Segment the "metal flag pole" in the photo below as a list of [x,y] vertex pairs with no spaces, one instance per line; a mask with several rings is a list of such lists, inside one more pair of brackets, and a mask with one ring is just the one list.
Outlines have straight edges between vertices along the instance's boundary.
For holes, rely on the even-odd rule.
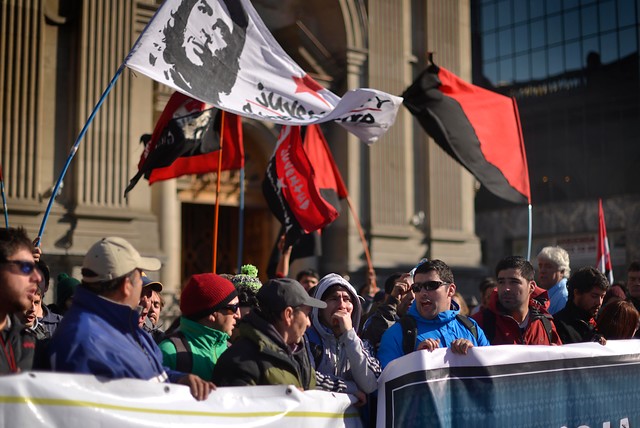
[[2,171],[2,167],[0,164],[0,190],[2,198],[4,215],[5,221],[5,226],[8,230],[9,227],[8,212],[5,193],[3,175]]
[[532,205],[528,203],[528,239],[527,256],[527,260],[531,260],[532,238]]
[[117,71],[95,106],[72,147],[61,173],[54,187],[45,212],[43,218],[38,234],[34,242],[34,246],[39,247],[54,200],[57,195],[69,166],[79,147],[80,143],[84,137],[97,112],[101,106],[117,80],[122,73],[125,66],[122,64]]
[[237,267],[237,273],[241,272],[243,253],[244,226],[244,214],[245,180],[245,171],[244,164],[240,170],[240,186],[239,209],[239,215],[238,238]]
[[221,176],[222,162],[224,137],[225,115],[225,110],[220,110],[221,117],[220,134],[220,147],[219,151],[217,172],[216,193],[213,236],[213,261],[212,272],[216,274],[217,260],[218,234],[219,212],[219,199],[221,183]]

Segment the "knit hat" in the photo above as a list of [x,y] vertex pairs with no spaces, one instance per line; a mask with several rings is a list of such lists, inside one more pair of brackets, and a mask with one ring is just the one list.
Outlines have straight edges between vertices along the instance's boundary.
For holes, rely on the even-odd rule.
[[221,309],[237,296],[237,292],[232,283],[228,280],[218,275],[211,273],[205,273],[191,276],[182,292],[180,300],[180,308],[183,316],[190,319],[196,320],[205,316],[217,309]]
[[237,291],[240,302],[240,306],[248,307],[256,307],[258,302],[256,296],[258,290],[263,286],[258,277],[258,270],[253,264],[242,265],[240,274],[233,276],[231,280]]
[[76,287],[80,284],[80,281],[70,276],[65,273],[61,273],[57,276],[56,297],[56,305],[61,308],[62,308],[67,300],[74,295]]

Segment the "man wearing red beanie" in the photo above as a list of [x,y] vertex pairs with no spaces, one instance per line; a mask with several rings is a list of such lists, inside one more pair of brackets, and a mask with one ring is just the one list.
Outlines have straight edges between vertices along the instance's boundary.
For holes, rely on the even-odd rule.
[[173,369],[195,374],[206,380],[210,380],[216,363],[221,354],[227,349],[230,337],[237,320],[240,318],[239,301],[236,289],[230,281],[218,275],[211,273],[192,275],[182,292],[180,300],[181,317],[178,331],[159,345],[162,352],[164,364]]

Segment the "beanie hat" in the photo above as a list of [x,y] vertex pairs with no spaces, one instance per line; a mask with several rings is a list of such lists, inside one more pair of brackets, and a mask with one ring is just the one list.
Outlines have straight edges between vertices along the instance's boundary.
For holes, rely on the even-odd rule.
[[255,293],[261,288],[262,284],[258,277],[258,269],[254,265],[249,264],[241,266],[241,273],[234,276],[231,280],[236,289],[240,288],[240,287],[249,289]]
[[241,273],[234,276],[231,280],[237,291],[241,306],[257,307],[257,300],[256,295],[258,290],[263,286],[258,277],[258,270],[254,265],[248,264],[241,267]]
[[218,275],[211,273],[200,274],[192,275],[188,281],[182,292],[180,300],[180,309],[184,317],[195,320],[204,317],[216,309],[220,309],[226,305],[237,296],[237,292],[232,283],[228,280]]
[[70,276],[65,273],[61,273],[57,276],[56,299],[56,304],[59,307],[63,307],[66,300],[67,300],[74,295],[76,287],[80,284],[80,281]]

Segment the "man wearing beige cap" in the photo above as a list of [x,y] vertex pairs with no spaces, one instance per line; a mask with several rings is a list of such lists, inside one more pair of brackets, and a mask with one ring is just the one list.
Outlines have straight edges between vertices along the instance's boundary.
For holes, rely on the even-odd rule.
[[165,371],[160,350],[150,337],[138,325],[139,314],[137,308],[143,285],[141,270],[156,271],[162,266],[158,259],[142,257],[130,243],[120,237],[108,237],[100,240],[93,245],[85,256],[82,269],[82,282],[77,288],[72,305],[53,336],[48,350],[53,371],[90,374],[114,379],[123,378],[133,378],[163,382],[169,381],[190,386],[192,394],[196,399],[205,399],[214,385],[195,376],[173,371]]

